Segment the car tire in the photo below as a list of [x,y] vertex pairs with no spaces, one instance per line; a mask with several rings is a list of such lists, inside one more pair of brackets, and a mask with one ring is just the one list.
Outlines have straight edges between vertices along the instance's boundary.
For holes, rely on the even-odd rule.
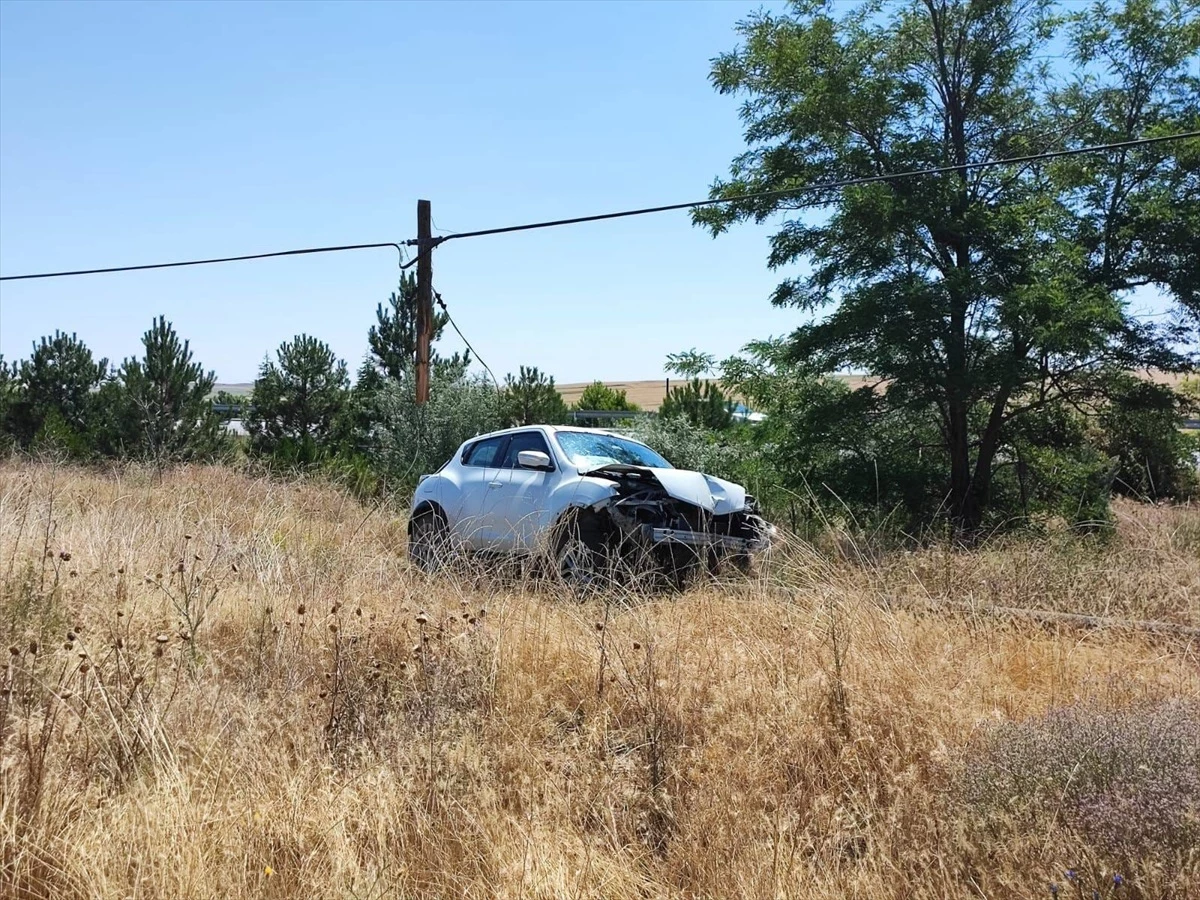
[[573,591],[580,594],[592,592],[607,583],[608,556],[604,525],[596,514],[588,511],[570,515],[560,527],[555,545],[554,560],[554,572],[559,582]]
[[736,552],[727,557],[730,566],[741,576],[749,576],[754,574],[754,569],[752,557],[749,553],[741,552]]
[[443,567],[447,560],[449,548],[449,529],[444,513],[438,508],[427,508],[419,513],[412,521],[409,532],[408,553],[410,561],[420,570],[427,573],[434,573]]

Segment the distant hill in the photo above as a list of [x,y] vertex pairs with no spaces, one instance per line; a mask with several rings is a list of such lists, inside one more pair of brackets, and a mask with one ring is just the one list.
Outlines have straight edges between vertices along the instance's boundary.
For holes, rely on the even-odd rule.
[[247,396],[252,393],[253,383],[216,383],[213,389],[213,393],[224,391],[237,396]]

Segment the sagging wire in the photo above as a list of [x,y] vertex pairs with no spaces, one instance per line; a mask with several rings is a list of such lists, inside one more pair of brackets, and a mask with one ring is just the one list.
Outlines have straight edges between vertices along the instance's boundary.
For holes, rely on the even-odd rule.
[[491,369],[467,339],[450,314],[440,292],[434,289],[433,293],[437,304],[446,316],[448,321],[468,349],[488,373],[496,387],[497,393],[504,393],[500,383]]
[[391,242],[372,243],[318,247],[216,258],[199,259],[149,264],[110,267],[93,269],[49,272],[9,276],[0,276],[0,281],[14,281],[150,270],[184,267],[284,257],[390,247],[395,249],[399,255],[401,270],[406,269],[415,264],[416,258],[408,262],[404,261],[405,253],[403,248],[399,243]]

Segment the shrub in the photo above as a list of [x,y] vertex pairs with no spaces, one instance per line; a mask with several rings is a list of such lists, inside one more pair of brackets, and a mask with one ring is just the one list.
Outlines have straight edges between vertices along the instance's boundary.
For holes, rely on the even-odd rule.
[[476,435],[500,427],[499,395],[494,386],[485,377],[465,375],[459,370],[433,368],[429,400],[423,407],[415,402],[415,378],[407,377],[391,381],[380,389],[377,399],[379,422],[371,436],[381,474],[393,490],[406,491],[412,489],[421,475],[436,471],[463,442]]
[[1188,851],[1200,843],[1200,705],[1194,702],[1174,701],[1148,707],[1114,711],[1081,704],[1054,710],[1041,717],[992,727],[977,737],[966,749],[959,791],[962,799],[983,825],[994,831],[1013,827],[1027,831],[1048,816],[1077,833],[1096,852],[1114,862],[1126,863]]

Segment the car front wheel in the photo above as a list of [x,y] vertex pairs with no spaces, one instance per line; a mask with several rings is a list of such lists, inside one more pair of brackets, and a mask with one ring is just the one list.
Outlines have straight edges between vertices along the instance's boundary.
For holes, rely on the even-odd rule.
[[449,545],[449,531],[444,515],[438,510],[429,509],[422,512],[411,522],[408,546],[409,558],[416,567],[427,573],[434,573],[445,564]]
[[583,513],[572,517],[562,525],[557,541],[554,561],[558,578],[565,586],[577,592],[585,592],[600,587],[605,580],[608,559],[603,529],[595,514]]

